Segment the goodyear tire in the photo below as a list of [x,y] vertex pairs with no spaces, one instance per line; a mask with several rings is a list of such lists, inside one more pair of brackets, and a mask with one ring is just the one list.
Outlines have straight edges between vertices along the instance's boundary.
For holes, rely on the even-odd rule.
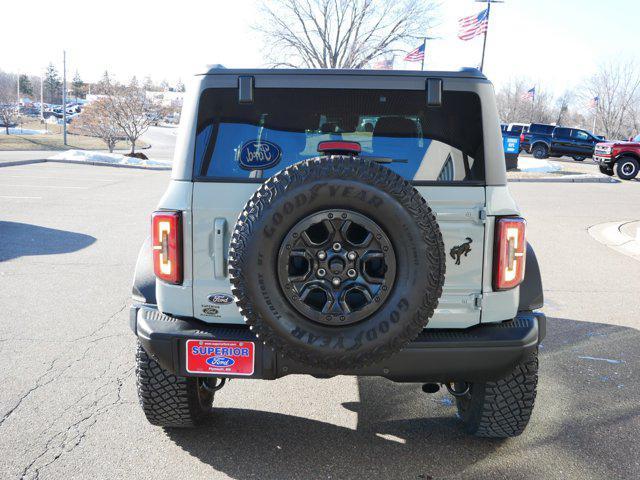
[[234,296],[245,321],[263,342],[281,354],[298,362],[323,369],[344,370],[361,367],[383,360],[399,350],[418,335],[433,314],[442,292],[445,270],[445,252],[441,234],[434,215],[426,202],[412,185],[386,167],[363,159],[339,156],[331,156],[307,160],[287,168],[265,182],[247,203],[235,227],[229,250],[229,270]]
[[179,377],[163,369],[154,359],[149,356],[140,343],[138,343],[136,353],[136,366],[137,390],[139,402],[148,421],[153,425],[165,427],[194,427],[204,422],[210,413],[215,393],[205,387],[203,378],[195,378]]
[[[456,399],[459,416],[467,433],[480,437],[495,438],[505,438],[518,436],[522,433],[528,424],[533,410],[537,390],[538,374],[538,357],[537,351],[521,362],[505,377],[496,381],[470,384],[468,393]],[[456,390],[460,391],[464,386],[456,385]]]

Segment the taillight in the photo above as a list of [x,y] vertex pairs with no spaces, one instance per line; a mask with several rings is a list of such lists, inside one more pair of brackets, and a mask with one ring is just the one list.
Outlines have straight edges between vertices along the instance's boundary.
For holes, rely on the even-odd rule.
[[494,290],[505,290],[513,288],[517,286],[523,281],[524,277],[526,256],[525,227],[526,223],[524,219],[516,217],[504,217],[496,220],[496,245],[494,261]]
[[526,135],[522,134],[520,136],[520,142],[524,142],[525,140],[525,136]]
[[181,222],[181,212],[157,211],[152,214],[152,241],[154,272],[157,277],[162,280],[169,283],[178,284],[182,283],[183,277],[182,267]]

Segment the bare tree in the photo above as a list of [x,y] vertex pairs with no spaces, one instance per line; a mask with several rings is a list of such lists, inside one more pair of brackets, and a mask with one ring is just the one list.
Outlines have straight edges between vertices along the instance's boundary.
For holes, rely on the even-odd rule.
[[614,60],[601,65],[596,73],[586,81],[583,87],[581,96],[585,103],[597,98],[593,112],[596,116],[596,127],[602,131],[607,138],[627,138],[633,131],[637,131],[638,126],[640,95],[640,68],[635,61]]
[[265,36],[265,44],[271,46],[266,58],[275,67],[281,66],[311,68],[362,68],[376,58],[402,51],[406,43],[425,36],[436,15],[437,2],[429,0],[273,0],[263,4],[263,14],[255,28]]
[[18,118],[18,107],[16,103],[17,89],[16,80],[17,82],[17,77],[0,71],[0,123],[4,125],[6,133],[9,136],[9,125],[16,123]]
[[[552,105],[552,99],[550,94],[539,82],[535,82],[522,78],[512,79],[499,90],[496,96],[496,100],[500,118],[503,122],[510,123],[516,122],[525,123],[537,122],[538,123],[548,123],[553,121]],[[535,86],[535,94],[533,98],[525,98],[525,93]]]
[[116,84],[111,84],[107,90],[107,94],[105,97],[110,115],[114,123],[121,129],[131,146],[131,150],[130,155],[135,154],[135,148],[137,141],[147,130],[152,123],[155,122],[159,113],[159,107],[146,96],[144,88],[140,88],[134,78],[131,84],[127,86]]
[[73,128],[84,134],[100,138],[104,141],[108,148],[109,152],[113,152],[118,139],[123,138],[124,134],[116,122],[111,114],[110,107],[110,102],[103,97],[92,102],[84,108],[82,112],[73,123]]

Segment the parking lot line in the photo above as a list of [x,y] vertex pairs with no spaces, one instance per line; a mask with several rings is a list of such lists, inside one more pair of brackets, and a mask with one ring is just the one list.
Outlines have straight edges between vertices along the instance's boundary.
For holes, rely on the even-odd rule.
[[10,196],[0,195],[0,198],[11,199],[42,199],[42,197],[30,196]]
[[71,177],[59,176],[44,176],[22,175],[3,175],[3,178],[25,178],[29,179],[33,178],[42,179],[61,179],[82,180],[86,180],[102,182],[112,182],[118,180],[112,179],[102,179],[87,177],[78,177],[74,176],[70,178]]
[[45,185],[37,185],[17,184],[0,184],[0,187],[14,187],[37,188],[48,188],[71,189],[89,189],[89,187],[83,186],[67,186]]

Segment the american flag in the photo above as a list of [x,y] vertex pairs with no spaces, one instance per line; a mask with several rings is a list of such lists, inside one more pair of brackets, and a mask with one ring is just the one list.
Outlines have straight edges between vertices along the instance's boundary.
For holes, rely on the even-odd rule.
[[591,99],[590,98],[589,107],[591,108],[595,108],[598,106],[599,102],[599,96],[596,96]]
[[380,59],[375,63],[373,65],[373,69],[386,70],[391,70],[393,69],[394,57],[389,57],[391,58],[384,58]]
[[535,87],[533,87],[526,92],[522,94],[521,98],[524,100],[530,100],[528,99],[534,100],[536,91],[535,92]]
[[424,43],[412,51],[407,54],[404,58],[405,61],[414,62],[420,61],[424,60],[425,56],[425,45]]
[[488,9],[485,9],[477,14],[459,19],[459,30],[458,37],[462,40],[470,40],[486,32],[488,28],[488,20],[489,16]]

